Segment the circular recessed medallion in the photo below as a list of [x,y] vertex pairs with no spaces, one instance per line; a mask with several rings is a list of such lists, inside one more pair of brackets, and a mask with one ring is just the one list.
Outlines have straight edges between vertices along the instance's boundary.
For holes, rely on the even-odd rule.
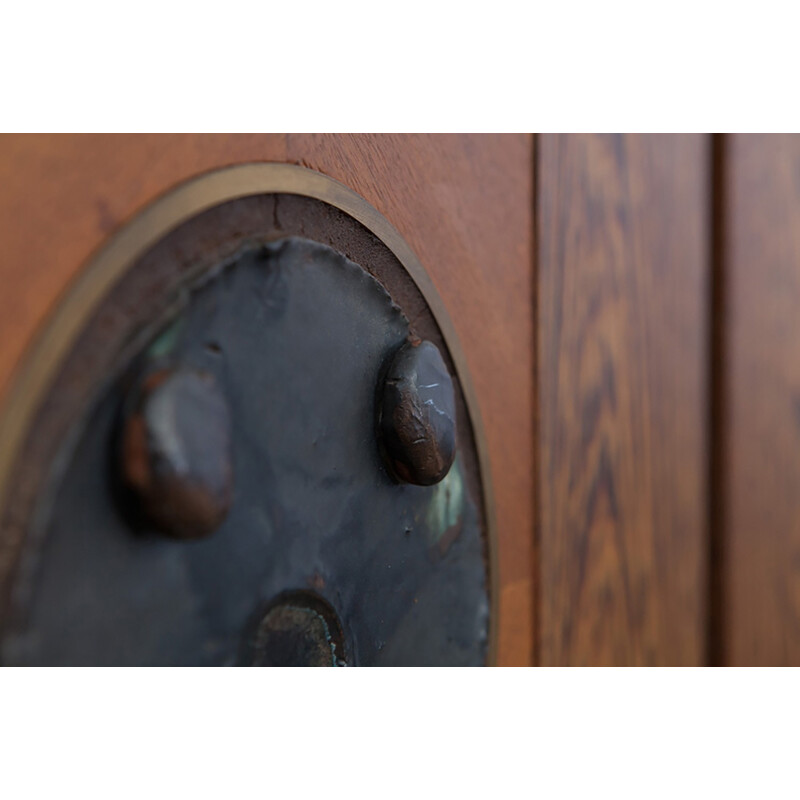
[[[140,664],[479,665],[492,659],[492,544],[488,476],[472,392],[452,329],[422,268],[388,222],[343,186],[308,170],[280,165],[250,165],[210,174],[174,190],[126,226],[90,264],[60,306],[28,360],[0,420],[0,587],[3,599],[0,656],[4,664]],[[387,381],[396,387],[403,435],[386,440]]]

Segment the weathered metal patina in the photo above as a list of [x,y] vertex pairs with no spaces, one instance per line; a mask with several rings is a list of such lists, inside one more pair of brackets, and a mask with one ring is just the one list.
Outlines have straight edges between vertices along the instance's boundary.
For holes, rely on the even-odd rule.
[[210,209],[169,233],[128,268],[92,313],[37,407],[14,470],[5,479],[0,524],[0,660],[3,664],[478,665],[491,659],[491,556],[485,500],[473,427],[450,352],[430,309],[391,252],[344,213],[306,197],[252,196]]
[[[344,649],[330,664],[481,664],[486,655],[488,604],[481,525],[457,464],[446,475],[444,489],[398,484],[383,466],[373,424],[377,387],[384,362],[407,364],[409,323],[375,279],[330,248],[296,237],[246,250],[186,297],[184,306],[100,400],[72,455],[48,516],[35,590],[25,623],[5,639],[3,655],[5,663],[196,664],[240,663],[249,646],[256,654],[252,663],[319,663],[330,647],[325,620],[308,601],[262,611],[284,592],[314,591],[335,609],[342,622]],[[211,537],[201,542],[164,541],[159,531],[181,538]],[[439,356],[435,377],[445,382],[444,364]]]

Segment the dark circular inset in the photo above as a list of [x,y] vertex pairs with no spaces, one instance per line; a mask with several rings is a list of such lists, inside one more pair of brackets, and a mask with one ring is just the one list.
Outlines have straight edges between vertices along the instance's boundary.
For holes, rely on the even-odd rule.
[[347,665],[342,627],[333,608],[319,596],[307,591],[283,593],[266,611],[254,635],[248,661],[251,666],[296,667],[334,667]]

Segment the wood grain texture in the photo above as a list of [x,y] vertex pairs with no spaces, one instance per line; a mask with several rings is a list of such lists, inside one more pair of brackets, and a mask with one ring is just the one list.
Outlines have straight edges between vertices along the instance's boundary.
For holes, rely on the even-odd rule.
[[500,546],[500,622],[498,658],[500,664],[531,663],[533,628],[532,542],[533,534],[533,404],[532,147],[531,136],[430,135],[263,135],[0,136],[0,239],[5,247],[0,277],[0,398],[9,384],[15,366],[58,297],[108,236],[156,197],[197,174],[231,164],[253,161],[275,161],[302,164],[338,179],[363,196],[395,225],[417,254],[441,294],[465,352],[484,419],[494,479]]
[[538,143],[538,317],[540,480],[540,663],[547,665],[687,665],[703,663],[706,631],[707,407],[709,260],[709,148],[706,136],[645,136],[543,135]]
[[723,443],[723,600],[722,661],[734,665],[800,665],[800,136],[726,136],[725,277],[725,348],[724,393],[727,411]]

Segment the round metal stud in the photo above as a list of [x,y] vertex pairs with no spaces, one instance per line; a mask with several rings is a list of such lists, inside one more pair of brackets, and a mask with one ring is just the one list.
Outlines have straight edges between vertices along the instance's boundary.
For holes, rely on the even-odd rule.
[[144,379],[123,421],[119,445],[121,483],[134,496],[137,513],[146,524],[167,535],[184,539],[202,538],[216,530],[224,519],[231,503],[233,483],[230,418],[227,402],[210,374],[195,371],[163,369],[148,374]]
[[405,344],[392,357],[387,369],[378,406],[378,428],[384,461],[391,474],[399,481],[425,486],[437,483],[447,475],[454,461],[456,449],[455,397],[453,384],[439,349],[432,342],[416,340]]

